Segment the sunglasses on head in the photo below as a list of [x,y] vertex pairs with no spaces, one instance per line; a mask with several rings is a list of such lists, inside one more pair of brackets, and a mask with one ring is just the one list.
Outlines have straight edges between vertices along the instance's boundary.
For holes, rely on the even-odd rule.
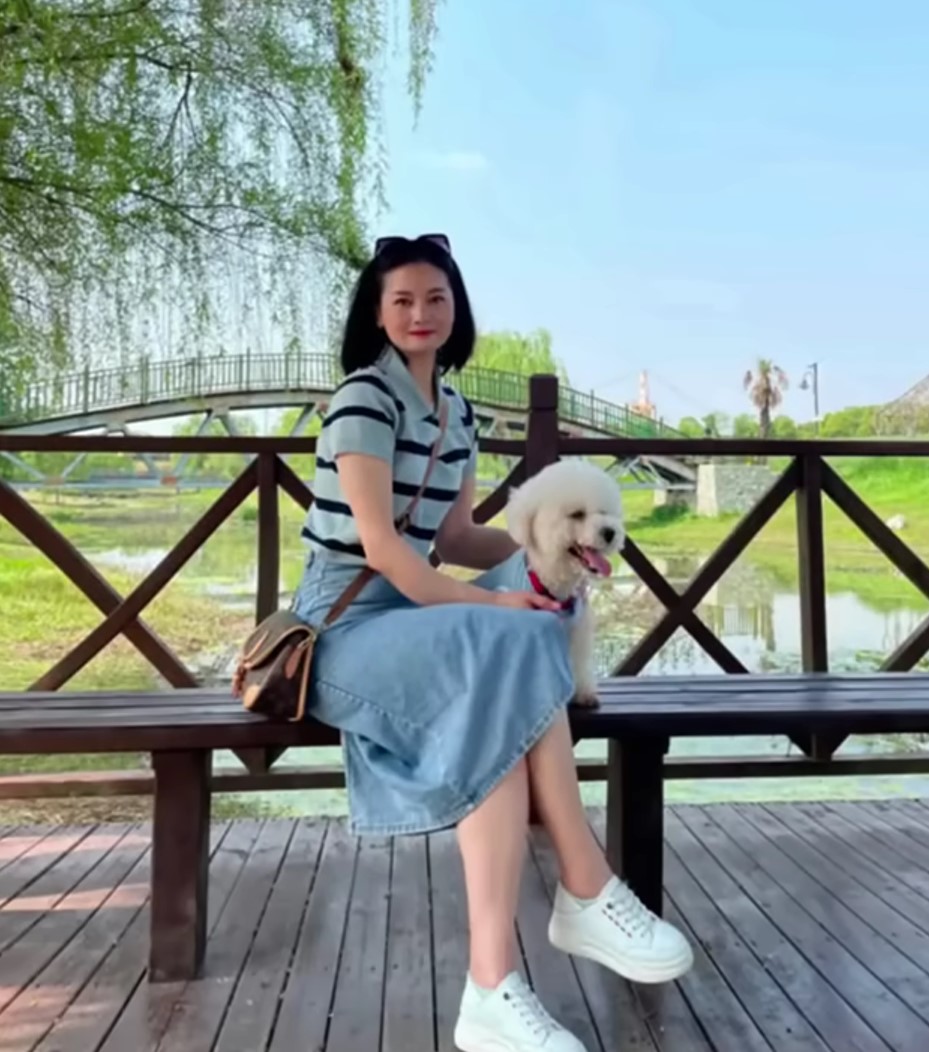
[[386,249],[403,244],[410,245],[425,241],[432,242],[451,254],[449,238],[444,234],[439,233],[421,234],[412,239],[401,236],[386,236],[378,238],[375,243],[374,254],[378,255]]

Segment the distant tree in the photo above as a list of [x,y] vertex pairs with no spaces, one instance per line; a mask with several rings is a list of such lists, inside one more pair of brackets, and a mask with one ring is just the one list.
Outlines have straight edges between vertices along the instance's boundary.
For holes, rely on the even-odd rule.
[[743,380],[744,386],[758,412],[759,429],[761,438],[769,438],[771,434],[772,413],[781,404],[784,392],[788,386],[788,378],[785,372],[769,359],[759,359],[755,371],[747,370]]
[[735,417],[733,423],[733,433],[734,437],[743,438],[755,438],[759,436],[759,426],[758,421],[752,414],[744,413]]
[[382,110],[378,88],[389,22],[398,2],[409,11],[409,90],[417,107],[430,62],[436,0],[5,0],[0,5],[0,369],[8,388],[18,389],[35,374],[67,365],[77,351],[114,357],[131,344],[149,347],[156,337],[200,346],[222,321],[235,334],[241,318],[275,319],[283,329],[304,329],[302,314],[340,294],[369,249],[364,217],[382,194],[383,160],[377,133]]
[[795,421],[788,416],[781,414],[774,418],[771,424],[771,433],[772,437],[780,439],[792,439],[798,437],[798,427]]
[[[563,385],[570,386],[567,369],[554,352],[550,333],[542,328],[525,334],[512,331],[493,331],[484,333],[479,336],[474,356],[464,372],[473,369],[489,369],[512,373],[528,378],[534,374],[555,374]],[[513,465],[509,458],[483,454],[480,458],[478,472],[480,478],[500,478],[506,475]]]
[[701,421],[704,429],[704,435],[708,437],[722,437],[728,434],[731,429],[731,421],[729,415],[719,411],[714,411],[703,416]]
[[692,416],[686,416],[681,419],[678,425],[678,430],[687,437],[700,438],[705,437],[706,433],[705,425],[699,420]]
[[554,354],[551,335],[547,330],[539,329],[526,334],[509,331],[497,331],[484,333],[479,336],[473,360],[473,367],[493,369],[518,373],[525,376],[548,373],[557,375],[562,383],[567,385],[569,381],[566,367]]
[[828,413],[824,417],[821,423],[820,432],[821,436],[826,438],[847,437],[872,437],[877,433],[876,418],[877,406],[855,406]]

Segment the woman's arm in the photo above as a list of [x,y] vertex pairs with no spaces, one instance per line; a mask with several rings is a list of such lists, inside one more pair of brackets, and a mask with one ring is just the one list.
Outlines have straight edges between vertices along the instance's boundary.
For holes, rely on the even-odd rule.
[[501,563],[516,551],[519,547],[506,530],[475,524],[473,520],[473,506],[475,490],[475,480],[473,474],[468,474],[465,479],[457,498],[443,521],[436,538],[436,550],[443,560],[450,564],[477,570],[489,569]]
[[450,603],[477,603],[499,605],[501,595],[451,577],[435,569],[406,543],[396,530],[392,516],[392,469],[390,464],[376,456],[352,453],[338,456],[339,481],[344,496],[350,507],[368,564],[380,573],[410,600],[419,605],[430,605]]

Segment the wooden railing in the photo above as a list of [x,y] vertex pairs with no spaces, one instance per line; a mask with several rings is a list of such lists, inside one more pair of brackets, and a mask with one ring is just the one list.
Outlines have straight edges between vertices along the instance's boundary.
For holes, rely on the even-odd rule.
[[[739,522],[681,591],[668,582],[631,536],[623,551],[624,560],[663,607],[665,613],[619,661],[613,675],[637,675],[681,627],[727,674],[746,674],[746,666],[698,615],[697,606],[771,519],[791,499],[795,500],[802,660],[803,671],[828,670],[828,661],[823,513],[824,496],[840,509],[907,580],[929,599],[929,567],[844,481],[826,459],[834,457],[929,457],[929,442],[820,441],[816,440],[567,438],[559,429],[559,392],[556,378],[544,375],[531,380],[526,441],[482,439],[482,452],[515,458],[511,474],[475,509],[476,521],[487,522],[502,510],[511,487],[560,457],[660,455],[786,458],[786,466],[760,500]],[[311,490],[282,458],[315,450],[315,439],[64,436],[0,436],[0,452],[236,453],[251,458],[247,466],[145,578],[126,595],[120,595],[62,533],[15,489],[0,480],[0,514],[41,552],[100,610],[102,621],[31,683],[30,690],[60,690],[116,637],[123,635],[172,687],[196,687],[198,678],[143,620],[144,611],[228,518],[256,491],[258,572],[254,614],[258,620],[278,607],[281,564],[280,499],[282,492],[305,510],[313,500]],[[735,769],[729,760],[712,757],[680,761],[687,778],[775,771],[775,761],[750,759]],[[880,665],[885,672],[909,671],[929,652],[929,616]],[[825,739],[795,739],[810,761],[794,773],[825,772],[844,735]],[[911,771],[929,769],[929,758],[878,756],[841,764],[835,769]],[[230,777],[238,788],[267,788],[273,778],[254,756],[242,756],[253,774]],[[279,788],[340,784],[341,773],[328,770],[304,777],[280,776]],[[584,775],[596,777],[603,769],[595,767]],[[131,792],[131,776],[120,775]]]

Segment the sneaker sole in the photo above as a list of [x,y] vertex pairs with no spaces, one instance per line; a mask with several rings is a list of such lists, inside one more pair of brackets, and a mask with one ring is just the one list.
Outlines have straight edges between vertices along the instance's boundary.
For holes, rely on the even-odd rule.
[[690,948],[680,957],[654,964],[634,959],[618,957],[615,953],[606,953],[596,944],[583,942],[577,943],[569,943],[561,940],[555,932],[549,932],[549,939],[552,945],[563,952],[591,960],[618,974],[629,981],[645,984],[658,984],[672,981],[681,977],[692,968],[694,961],[693,953]]
[[514,1052],[514,1046],[508,1041],[503,1041],[498,1037],[483,1030],[469,1031],[461,1027],[455,1029],[454,1038],[455,1047],[461,1052]]

